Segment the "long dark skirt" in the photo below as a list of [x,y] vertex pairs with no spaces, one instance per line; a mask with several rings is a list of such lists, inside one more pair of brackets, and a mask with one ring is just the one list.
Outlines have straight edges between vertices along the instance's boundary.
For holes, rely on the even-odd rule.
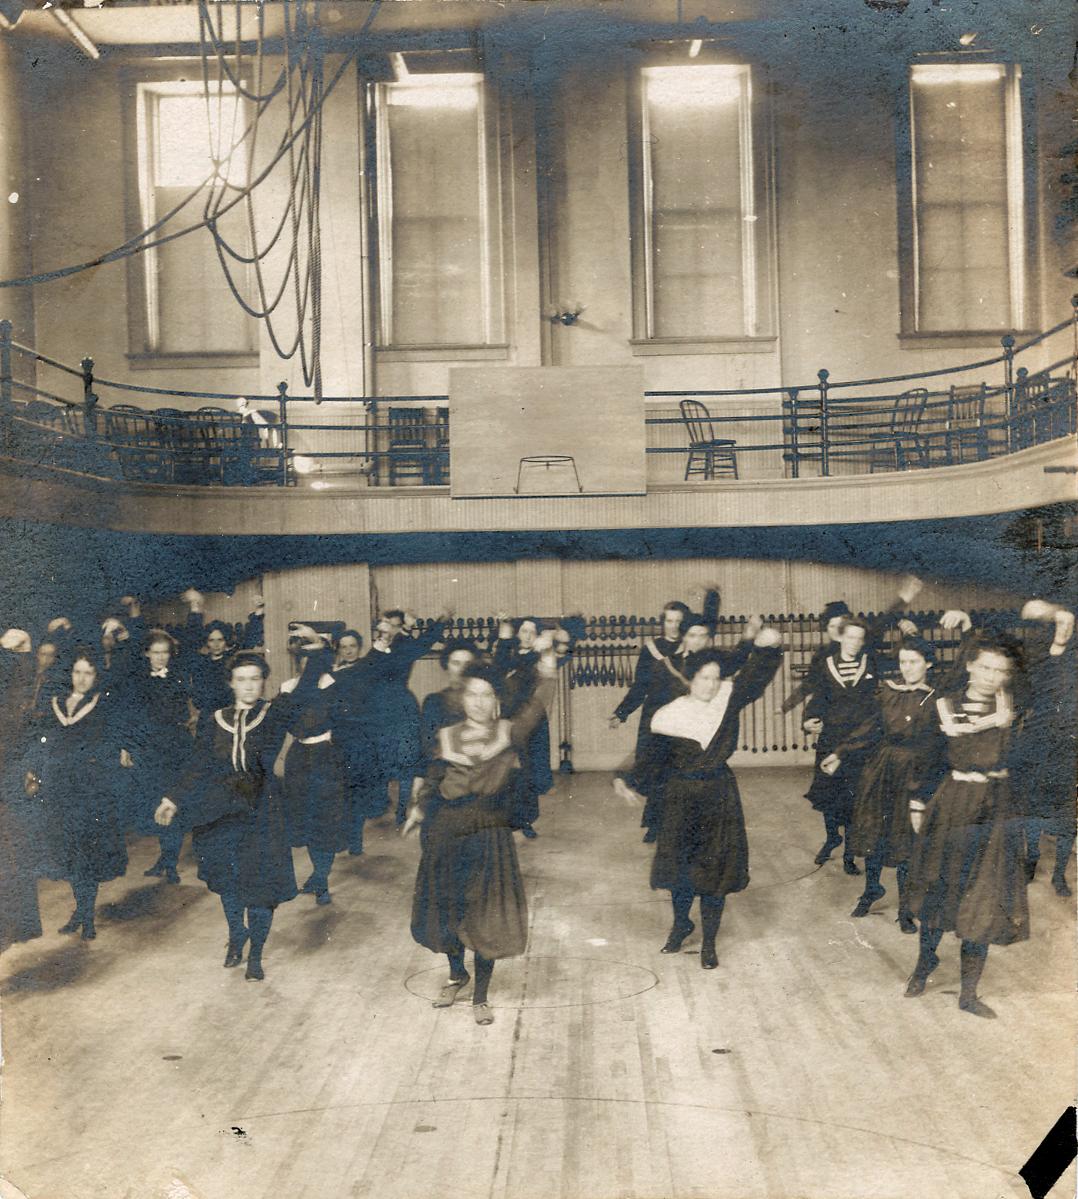
[[918,755],[901,746],[884,746],[866,764],[861,774],[847,838],[847,846],[855,856],[866,856],[881,852],[884,866],[894,867],[910,858],[915,837],[909,814],[909,800],[916,797],[922,763]]
[[127,870],[127,855],[122,816],[115,789],[106,783],[104,771],[91,771],[81,778],[67,780],[62,788],[50,788],[48,781],[42,789],[45,824],[46,859],[42,872],[46,877],[74,882],[103,882],[122,876]]
[[282,807],[275,791],[262,796],[259,807],[253,811],[227,814],[211,824],[196,826],[193,831],[193,844],[198,864],[198,875],[211,891],[221,894],[236,894],[243,906],[274,907],[295,897],[297,889]]
[[162,830],[154,821],[154,814],[163,797],[171,795],[176,785],[188,768],[193,748],[193,739],[181,728],[166,734],[147,752],[137,757],[133,767],[121,772],[120,777],[125,784],[128,801],[128,813],[127,826],[140,835],[159,835]]
[[36,867],[32,845],[32,835],[25,819],[29,806],[18,801],[13,804],[0,801],[0,952],[14,943],[33,939],[42,935],[38,905]]
[[527,945],[527,903],[512,834],[496,798],[434,804],[422,827],[422,851],[416,880],[411,927],[414,940],[437,953],[458,953],[464,946],[491,960],[521,955]]
[[926,809],[924,824],[910,859],[908,907],[929,928],[955,932],[959,937],[984,944],[1007,944],[1029,938],[1029,914],[1022,860],[1023,832],[1021,822],[1011,814],[1008,780],[1002,778],[984,783],[959,781],[946,775]]
[[811,784],[806,796],[813,808],[826,817],[830,816],[840,825],[850,824],[861,771],[864,764],[864,758],[860,756],[844,759],[834,775],[828,776],[820,771],[819,764],[833,751],[818,748],[816,754],[816,767]]
[[290,844],[295,847],[307,847],[312,850],[336,853],[344,850],[348,842],[348,798],[341,755],[331,740],[309,745],[296,740],[291,746],[285,761],[285,774],[282,787],[286,825]]
[[745,889],[749,882],[749,856],[743,811],[735,776],[725,766],[720,774],[704,779],[691,779],[674,774],[668,780],[663,791],[661,819],[651,873],[651,885],[653,889],[690,890],[695,894],[718,897]]

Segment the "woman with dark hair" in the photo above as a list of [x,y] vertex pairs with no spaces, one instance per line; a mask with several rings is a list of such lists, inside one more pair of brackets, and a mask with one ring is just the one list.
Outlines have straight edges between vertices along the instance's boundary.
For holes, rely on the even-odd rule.
[[310,626],[290,627],[289,646],[300,660],[300,674],[282,684],[277,702],[287,699],[288,713],[283,758],[274,768],[282,782],[285,816],[291,846],[307,848],[313,871],[301,889],[301,893],[315,895],[318,905],[330,904],[329,877],[335,855],[345,849],[348,841],[347,795],[342,757],[336,741],[336,679],[331,670],[334,652]]
[[653,736],[650,729],[651,716],[676,694],[671,674],[662,668],[661,659],[670,658],[677,650],[681,642],[683,626],[691,615],[687,605],[679,601],[669,601],[662,610],[660,636],[645,638],[638,657],[632,685],[609,719],[609,727],[613,729],[624,723],[635,711],[640,710],[632,768],[623,776],[616,776],[613,786],[616,792],[626,800],[644,797],[645,803],[641,822],[646,830],[644,838],[646,842],[654,841],[657,831],[657,809],[654,798],[658,788],[654,770]]
[[[502,712],[506,719],[512,720],[529,702],[539,682],[538,663],[540,654],[535,648],[540,635],[541,621],[536,617],[526,617],[511,621],[500,613],[499,635],[493,650],[493,666],[501,678]],[[517,777],[517,797],[511,815],[511,827],[531,840],[539,836],[533,825],[540,815],[539,798],[553,788],[554,780],[550,762],[550,727],[545,712],[535,726],[521,755],[521,769]]]
[[365,715],[363,701],[363,659],[361,655],[363,637],[357,630],[349,628],[340,634],[337,645],[337,655],[332,671],[336,687],[335,726],[335,741],[340,752],[344,771],[347,805],[347,840],[349,853],[354,856],[362,855],[364,826],[370,802],[370,760],[365,732]]
[[168,793],[187,770],[193,745],[189,729],[191,710],[188,687],[176,666],[178,642],[161,628],[148,634],[142,671],[133,676],[118,699],[121,706],[121,764],[134,773],[127,787],[133,804],[128,824],[140,835],[157,835],[160,845],[159,859],[143,873],[148,877],[164,876],[167,883],[177,884],[181,881],[177,868],[184,832],[179,822],[162,829],[153,818],[161,796]]
[[338,638],[336,658],[332,670],[336,673],[354,668],[361,660],[361,653],[363,642],[363,636],[354,629],[349,628],[344,630]]
[[229,671],[232,629],[219,619],[205,623],[203,614],[204,598],[197,590],[189,589],[182,597],[189,607],[189,614],[182,636],[181,644],[183,659],[181,665],[189,677],[191,698],[199,713],[212,712],[230,703],[232,696]]
[[[806,797],[823,818],[826,838],[814,861],[821,865],[827,862],[833,850],[843,844],[843,833],[850,823],[855,795],[868,750],[864,745],[850,746],[839,764],[830,770],[823,770],[823,764],[865,719],[873,719],[877,711],[877,674],[874,660],[864,648],[868,629],[867,623],[859,617],[844,617],[838,641],[828,653],[813,685],[813,694],[805,709],[803,722],[805,733],[818,736],[813,779]],[[843,852],[843,868],[848,875],[860,875],[848,837]]]
[[118,800],[119,751],[114,724],[110,723],[106,694],[100,687],[96,662],[88,650],[76,650],[72,664],[70,689],[52,698],[48,712],[37,729],[25,782],[28,795],[40,795],[44,814],[47,862],[45,876],[70,882],[75,900],[75,911],[59,931],[65,933],[81,932],[83,940],[95,938],[95,904],[100,883],[122,876],[127,868],[124,823]]
[[231,705],[200,714],[193,763],[172,794],[161,799],[154,819],[166,827],[180,811],[186,825],[191,826],[199,876],[220,897],[230,931],[224,967],[240,965],[245,944],[250,941],[246,978],[263,980],[262,952],[270,931],[274,908],[296,896],[297,892],[281,797],[271,782],[273,765],[280,750],[291,713],[287,699],[268,704],[262,695],[269,669],[263,657],[243,652],[230,660]]
[[1010,789],[1007,765],[1015,710],[1008,686],[1016,663],[1009,647],[989,634],[973,636],[964,655],[966,682],[962,688],[942,694],[935,703],[941,730],[946,740],[947,771],[925,809],[922,827],[910,860],[909,905],[920,920],[920,953],[906,990],[906,997],[920,996],[939,961],[936,951],[944,931],[953,931],[961,940],[961,971],[960,1010],[991,1019],[996,1013],[976,996],[990,944],[1004,945],[1029,938],[1029,916],[1021,854],[1022,831]]
[[459,722],[464,716],[462,697],[467,669],[481,660],[478,646],[472,641],[464,639],[454,639],[446,642],[440,656],[440,664],[447,677],[447,687],[427,695],[421,706],[421,727],[422,755],[424,763],[430,760],[437,748],[439,732],[442,728]]
[[690,913],[694,898],[699,896],[703,929],[700,965],[707,970],[718,966],[715,944],[727,895],[744,889],[749,883],[749,859],[743,812],[736,780],[726,763],[736,748],[741,710],[762,695],[782,661],[781,641],[777,630],[760,630],[736,675],[724,677],[723,660],[717,653],[696,658],[690,666],[689,693],[657,710],[650,725],[656,737],[663,788],[662,814],[651,873],[651,888],[671,891],[673,923],[662,953],[677,953],[694,928]]
[[935,706],[935,690],[927,679],[936,657],[933,646],[914,636],[900,642],[898,657],[900,680],[884,679],[877,690],[877,705],[856,728],[852,729],[819,764],[824,775],[833,775],[850,756],[869,754],[860,776],[847,837],[850,853],[866,858],[864,891],[851,915],[866,917],[874,903],[886,893],[880,881],[883,866],[896,868],[899,900],[897,919],[903,933],[916,934],[917,926],[907,904],[908,863],[915,836],[913,821],[938,782],[942,766],[943,742]]
[[461,698],[465,720],[440,729],[436,754],[402,831],[406,834],[420,824],[422,852],[416,879],[411,931],[416,942],[449,958],[450,976],[433,1006],[450,1006],[470,979],[463,960],[466,947],[474,952],[473,1014],[478,1025],[488,1025],[494,1020],[486,998],[495,960],[523,954],[527,940],[527,904],[511,828],[511,813],[516,794],[514,775],[520,769],[522,752],[553,694],[557,666],[549,634],[543,634],[532,645],[538,656],[538,685],[511,721],[500,712],[501,673],[488,665],[473,664],[466,670]]

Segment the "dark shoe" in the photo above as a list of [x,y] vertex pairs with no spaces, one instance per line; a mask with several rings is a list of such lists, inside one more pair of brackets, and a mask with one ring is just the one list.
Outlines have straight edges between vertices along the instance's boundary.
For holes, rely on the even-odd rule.
[[312,874],[305,882],[300,889],[299,894],[317,894],[322,885],[315,874]]
[[525,838],[530,839],[534,839],[538,837],[538,834],[534,828],[530,824],[522,827],[520,830]]
[[265,978],[261,960],[261,948],[252,949],[249,955],[245,974],[245,978],[249,980],[261,981]]
[[685,925],[674,924],[666,941],[660,952],[670,954],[679,952],[685,940],[691,935],[695,928],[694,924],[690,919]]
[[93,918],[83,921],[82,926],[81,939],[86,940],[91,940],[96,938],[96,931]]
[[887,893],[883,887],[879,889],[863,893],[851,915],[854,918],[864,917],[868,915],[873,904]]
[[995,1019],[997,1014],[993,1009],[975,997],[959,1000],[959,1006],[961,1010],[980,1017],[988,1019]]
[[348,852],[350,856],[359,856],[363,854],[364,850],[362,843],[356,843],[354,842],[349,845]]
[[328,888],[319,892],[316,897],[316,903],[320,906],[325,906],[332,903],[332,897]]
[[152,866],[143,872],[145,877],[157,877],[165,873],[166,868],[159,858]]
[[79,931],[82,924],[82,919],[79,913],[75,912],[65,924],[60,927],[57,931],[62,934],[71,934]]
[[245,936],[240,942],[229,941],[224,962],[224,968],[230,968],[238,966],[242,961],[244,949],[247,939]]
[[712,970],[718,967],[718,960],[716,950],[714,946],[709,947],[705,946],[701,948],[701,965],[704,970]]
[[181,882],[180,876],[177,870],[172,867],[168,867],[164,873],[164,877],[167,884],[176,885]]
[[843,869],[846,874],[852,876],[860,876],[861,872],[860,868],[856,864],[852,855],[845,855],[843,859]]
[[1063,875],[1053,875],[1052,880],[1053,887],[1057,895],[1063,897],[1070,897],[1072,892]]
[[653,843],[657,841],[657,830],[652,829],[648,829],[643,838],[643,843]]
[[915,973],[908,980],[905,992],[905,997],[918,997],[922,995],[926,988],[927,976],[921,974]]
[[900,926],[901,932],[905,934],[917,934],[919,930],[916,921],[910,912],[906,911],[900,911],[896,919]]
[[1039,859],[1027,859],[1024,864],[1025,875],[1027,884],[1034,881],[1035,876]]
[[836,838],[828,837],[815,857],[816,864],[821,865],[825,864],[830,858],[832,852],[842,844],[841,838]]

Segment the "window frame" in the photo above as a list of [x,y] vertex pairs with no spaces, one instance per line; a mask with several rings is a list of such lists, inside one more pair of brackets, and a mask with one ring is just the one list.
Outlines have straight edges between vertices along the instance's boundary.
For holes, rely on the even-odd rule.
[[[656,355],[773,353],[778,343],[777,282],[777,217],[773,91],[768,69],[762,64],[725,53],[707,50],[690,61],[687,40],[681,49],[651,56],[633,66],[628,76],[628,184],[630,215],[633,334],[629,342],[634,356]],[[654,336],[654,266],[651,259],[650,164],[645,148],[647,124],[643,70],[649,67],[676,66],[690,68],[694,65],[734,66],[748,69],[751,89],[748,112],[739,113],[743,136],[746,129],[751,140],[750,172],[741,172],[742,197],[750,186],[754,210],[752,268],[757,333]]]
[[483,339],[460,342],[399,342],[392,339],[392,293],[382,282],[392,278],[392,234],[391,185],[386,179],[384,141],[378,131],[385,128],[385,89],[399,80],[359,75],[364,148],[366,214],[369,231],[369,292],[372,348],[378,362],[503,361],[509,357],[510,323],[509,306],[511,259],[509,244],[511,232],[510,189],[506,175],[511,158],[504,143],[508,126],[504,97],[494,77],[485,70],[472,68],[458,73],[481,76],[480,100],[481,108],[480,174],[485,184],[485,206],[479,217],[488,259],[480,281],[483,310]]
[[[162,350],[153,345],[154,317],[151,304],[155,302],[155,249],[150,249],[126,257],[128,350],[125,356],[130,368],[137,370],[177,369],[247,369],[259,366],[260,354],[257,324],[250,316],[253,346],[249,349],[176,351]],[[189,90],[201,90],[200,64],[193,59],[189,64],[178,62],[168,67],[150,63],[125,68],[121,74],[122,116],[125,158],[124,189],[125,222],[128,237],[134,237],[146,227],[144,208],[153,181],[144,154],[141,133],[145,125],[147,96],[166,94],[178,85],[196,85]],[[196,203],[176,217],[177,225],[191,223],[191,212],[202,212]]]
[[[899,99],[895,131],[900,326],[897,337],[904,348],[917,349],[954,346],[998,347],[1003,335],[1034,335],[1040,331],[1038,162],[1034,94],[1030,75],[1010,56],[988,52],[979,53],[920,55],[908,64]],[[979,65],[1001,67],[1005,73],[1005,164],[1008,186],[1008,284],[1012,319],[1017,296],[1020,319],[1005,328],[936,329],[922,328],[919,319],[918,232],[917,228],[913,67],[922,65],[929,66]],[[1011,206],[1016,198],[1022,210],[1015,218]],[[1019,278],[1015,278],[1016,248]],[[1021,161],[1014,163],[1015,148]]]

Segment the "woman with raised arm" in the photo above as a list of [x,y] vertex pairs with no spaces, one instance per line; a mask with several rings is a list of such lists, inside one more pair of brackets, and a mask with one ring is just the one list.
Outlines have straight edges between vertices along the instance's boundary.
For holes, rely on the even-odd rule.
[[866,858],[864,891],[851,915],[863,918],[886,892],[880,881],[883,866],[896,868],[899,901],[897,920],[903,933],[916,934],[917,926],[907,904],[908,862],[915,838],[913,818],[936,787],[942,767],[943,742],[935,707],[936,692],[928,677],[935,660],[935,649],[921,638],[909,637],[899,645],[898,660],[900,680],[884,679],[877,690],[877,706],[835,746],[819,767],[825,775],[834,775],[849,758],[869,754],[860,775],[847,841],[851,853]]
[[699,896],[703,930],[701,966],[713,970],[718,964],[715,944],[727,895],[745,889],[749,881],[749,857],[743,812],[736,780],[727,763],[737,746],[740,711],[761,696],[782,662],[781,638],[776,630],[765,628],[759,632],[734,677],[724,677],[722,659],[715,653],[693,661],[688,694],[659,709],[652,718],[663,781],[662,815],[651,873],[651,887],[671,891],[673,923],[662,953],[677,953],[695,927],[689,915],[694,898]]
[[128,867],[123,815],[120,802],[120,747],[115,720],[110,718],[108,694],[99,685],[97,665],[89,650],[76,650],[71,668],[70,687],[54,696],[30,746],[29,769],[24,780],[27,794],[40,796],[44,814],[46,850],[45,876],[70,882],[75,900],[75,911],[59,931],[66,934],[80,931],[84,941],[95,938],[95,903],[100,883],[122,876]]
[[446,676],[447,686],[426,696],[421,707],[421,736],[423,765],[430,761],[437,750],[439,733],[442,728],[460,722],[464,715],[462,699],[467,669],[480,660],[480,651],[474,642],[464,639],[452,639],[445,643],[440,658],[440,664]]
[[513,721],[503,718],[500,711],[500,674],[489,666],[474,664],[467,669],[461,698],[465,720],[439,730],[438,749],[402,831],[406,834],[419,824],[422,848],[412,912],[412,935],[418,943],[449,959],[450,976],[433,1006],[450,1006],[470,979],[463,960],[466,947],[474,953],[473,1014],[478,1025],[491,1024],[494,1017],[486,998],[495,960],[524,953],[527,940],[527,905],[511,827],[511,815],[516,796],[515,777],[521,766],[521,755],[553,694],[557,669],[550,633],[536,639],[539,683]]
[[[848,747],[846,754],[833,770],[823,770],[823,763],[830,759],[836,747],[841,744],[867,719],[873,719],[877,712],[877,680],[874,660],[864,648],[867,632],[867,623],[858,617],[844,617],[839,642],[833,646],[815,680],[813,695],[806,707],[802,723],[805,732],[818,737],[813,779],[806,797],[824,819],[825,840],[815,859],[820,866],[828,861],[833,850],[843,844],[843,833],[848,829],[861,771],[868,755],[865,746]],[[848,875],[860,875],[860,870],[854,862],[853,850],[847,837],[843,852],[843,868]]]
[[284,750],[273,768],[282,785],[286,824],[291,847],[306,847],[313,871],[300,890],[304,894],[313,894],[321,907],[332,903],[328,880],[336,854],[344,850],[348,842],[348,808],[344,766],[337,740],[338,733],[336,676],[331,672],[334,651],[314,629],[304,624],[289,627],[289,647],[301,661],[300,674],[282,683],[278,700],[288,704]]
[[263,980],[262,952],[270,931],[274,908],[296,896],[297,892],[280,791],[272,785],[272,770],[283,741],[291,713],[288,699],[267,703],[262,696],[269,667],[261,656],[240,652],[229,663],[229,684],[234,701],[228,706],[200,714],[193,764],[171,794],[162,799],[155,815],[157,823],[167,827],[180,811],[186,825],[192,827],[199,877],[220,897],[230,932],[224,965],[227,969],[241,964],[245,945],[250,941],[246,978]]
[[1022,831],[1011,793],[1008,766],[1014,708],[1009,686],[1016,663],[1013,648],[989,633],[979,633],[970,638],[963,654],[965,686],[942,693],[935,704],[941,730],[946,740],[946,773],[925,808],[922,826],[910,859],[909,905],[920,921],[920,953],[905,996],[920,997],[939,960],[936,952],[944,931],[953,931],[961,940],[961,971],[960,1010],[991,1019],[996,1013],[976,996],[989,946],[1029,939],[1029,916],[1021,854]]
[[122,714],[121,763],[132,772],[127,785],[131,800],[130,826],[141,835],[156,835],[161,847],[157,861],[143,872],[148,877],[163,876],[168,884],[179,884],[178,861],[185,831],[178,822],[162,829],[153,818],[162,795],[169,793],[188,768],[193,745],[190,733],[191,709],[189,688],[176,665],[178,646],[173,636],[157,628],[149,633],[140,671],[131,675],[127,688],[119,698]]

